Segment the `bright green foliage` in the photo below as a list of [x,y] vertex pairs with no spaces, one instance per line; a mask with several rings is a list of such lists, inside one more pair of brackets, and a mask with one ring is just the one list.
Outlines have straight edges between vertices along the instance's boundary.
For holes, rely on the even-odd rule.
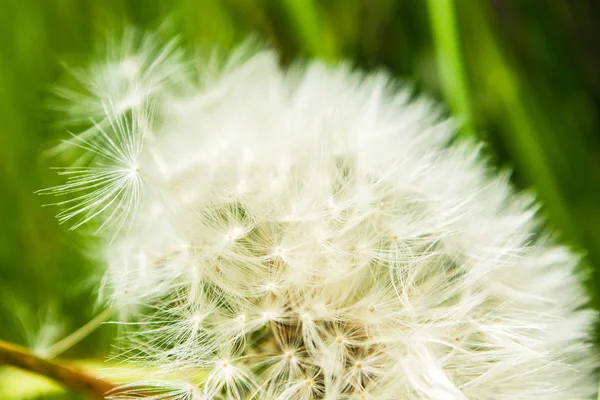
[[[600,126],[599,38],[594,24],[599,15],[593,2],[460,1],[456,0],[346,0],[3,0],[0,15],[0,294],[0,338],[39,348],[47,346],[92,318],[96,311],[96,289],[101,276],[92,242],[57,225],[53,217],[56,210],[41,207],[49,199],[36,196],[33,191],[61,182],[48,168],[58,162],[43,156],[44,151],[57,143],[66,130],[50,89],[64,74],[61,63],[83,66],[107,32],[116,33],[129,23],[152,30],[166,23],[188,48],[232,47],[250,35],[278,49],[285,64],[299,56],[323,58],[330,62],[347,57],[362,69],[384,68],[413,83],[419,92],[430,93],[446,104],[463,124],[463,134],[478,135],[489,144],[487,151],[496,166],[512,168],[516,185],[535,190],[544,206],[542,212],[563,239],[580,250],[587,249],[591,288],[597,305],[600,301]],[[65,354],[77,358],[102,357],[108,353],[112,330],[105,326]]]

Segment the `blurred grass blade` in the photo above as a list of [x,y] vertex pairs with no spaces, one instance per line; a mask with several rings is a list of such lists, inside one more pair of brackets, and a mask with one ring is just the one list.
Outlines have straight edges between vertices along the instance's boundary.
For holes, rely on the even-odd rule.
[[468,24],[475,34],[473,38],[477,46],[477,57],[487,95],[499,102],[502,122],[505,124],[506,144],[514,159],[526,175],[529,182],[534,184],[540,196],[543,200],[556,226],[560,228],[567,238],[582,244],[581,236],[576,225],[576,221],[571,214],[556,176],[553,165],[556,160],[552,158],[548,149],[548,135],[552,130],[546,126],[545,118],[536,108],[532,98],[527,92],[527,82],[523,81],[503,51],[487,19],[485,6],[474,1],[473,6],[465,9],[470,11]]
[[433,35],[437,60],[438,72],[444,94],[451,107],[453,112],[460,120],[462,127],[461,132],[474,134],[473,126],[471,101],[466,76],[457,24],[454,0],[428,0],[427,4],[430,25]]
[[335,60],[338,54],[337,53],[334,35],[327,27],[323,18],[321,9],[315,0],[282,0],[282,4],[301,41],[300,45],[310,52],[310,55],[328,60]]

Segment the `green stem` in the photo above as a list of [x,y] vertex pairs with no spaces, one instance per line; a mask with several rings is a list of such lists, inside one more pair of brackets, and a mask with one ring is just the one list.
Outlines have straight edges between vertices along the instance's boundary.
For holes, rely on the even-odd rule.
[[471,100],[463,60],[457,24],[454,0],[427,0],[429,18],[435,46],[439,75],[443,92],[452,109],[453,113],[460,118],[463,126],[462,132],[473,134],[473,126]]
[[109,320],[115,312],[114,308],[111,307],[106,309],[80,328],[66,337],[59,341],[43,352],[44,356],[50,359],[56,357],[75,345],[88,336],[101,325]]
[[5,342],[0,340],[0,364],[12,366],[41,375],[54,380],[71,389],[88,392],[96,398],[103,399],[108,392],[114,393],[117,389],[117,385],[88,374],[81,370],[63,362],[53,361],[38,357],[27,349],[11,343]]

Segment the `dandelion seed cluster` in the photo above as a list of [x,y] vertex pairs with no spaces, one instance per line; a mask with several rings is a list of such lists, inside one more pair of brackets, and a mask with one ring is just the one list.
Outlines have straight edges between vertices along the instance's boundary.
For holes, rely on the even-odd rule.
[[384,73],[362,74],[345,65],[328,66],[316,61],[281,69],[273,52],[239,49],[221,63],[218,57],[198,57],[190,63],[172,42],[160,46],[150,35],[140,41],[126,40],[105,62],[77,75],[86,91],[63,91],[76,105],[70,110],[73,120],[93,119],[94,125],[68,142],[85,150],[77,165],[63,170],[69,181],[48,193],[73,193],[60,217],[78,226],[97,216],[106,235],[107,287],[121,318],[136,329],[124,332],[132,347],[122,355],[154,367],[146,380],[131,384],[127,396],[142,395],[158,399],[404,399],[569,400],[591,399],[595,391],[595,359],[588,338],[595,315],[585,308],[587,298],[574,272],[578,259],[542,232],[531,196],[513,193],[505,175],[498,176],[481,162],[476,144],[453,137],[453,124],[443,119],[432,102],[415,97]]

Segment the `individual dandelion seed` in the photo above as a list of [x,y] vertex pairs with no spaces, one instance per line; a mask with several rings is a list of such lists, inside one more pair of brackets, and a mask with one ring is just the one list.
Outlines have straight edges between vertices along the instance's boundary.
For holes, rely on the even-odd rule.
[[[344,64],[329,66],[316,62],[281,69],[271,51],[259,51],[247,58],[247,46],[220,69],[212,65],[186,77],[185,90],[173,90],[162,68],[148,69],[148,81],[165,83],[125,113],[107,109],[94,139],[78,136],[80,145],[103,157],[103,169],[136,171],[135,185],[123,176],[110,180],[103,171],[88,170],[50,193],[86,192],[68,203],[62,219],[81,218],[76,226],[98,216],[107,229],[105,289],[127,323],[122,358],[154,366],[147,380],[128,385],[128,396],[151,394],[160,399],[271,399],[286,400],[339,399],[437,399],[536,400],[591,399],[595,392],[597,359],[590,342],[590,330],[595,318],[575,271],[579,258],[553,241],[540,227],[531,196],[512,192],[505,176],[496,176],[481,160],[477,144],[455,138],[453,124],[443,119],[435,106],[403,89],[384,73],[362,74]],[[178,72],[178,63],[202,64],[203,58],[184,61],[166,53],[156,61]],[[98,97],[100,104],[122,104],[119,91]],[[152,109],[151,117],[132,123],[142,111]],[[118,211],[105,212],[115,203]]]
[[92,161],[90,166],[76,166],[59,168],[59,174],[67,177],[67,182],[59,186],[38,191],[41,194],[56,195],[75,194],[74,198],[64,199],[52,204],[65,207],[57,216],[61,223],[73,220],[77,221],[70,228],[75,229],[103,213],[104,219],[99,231],[112,224],[117,225],[117,232],[135,211],[142,195],[140,166],[143,140],[147,129],[151,112],[145,109],[141,109],[127,115],[116,117],[110,104],[106,106],[106,117],[102,122],[96,123],[87,132],[94,131],[94,135],[89,135],[88,139],[81,135],[73,135],[69,144],[88,152]]

